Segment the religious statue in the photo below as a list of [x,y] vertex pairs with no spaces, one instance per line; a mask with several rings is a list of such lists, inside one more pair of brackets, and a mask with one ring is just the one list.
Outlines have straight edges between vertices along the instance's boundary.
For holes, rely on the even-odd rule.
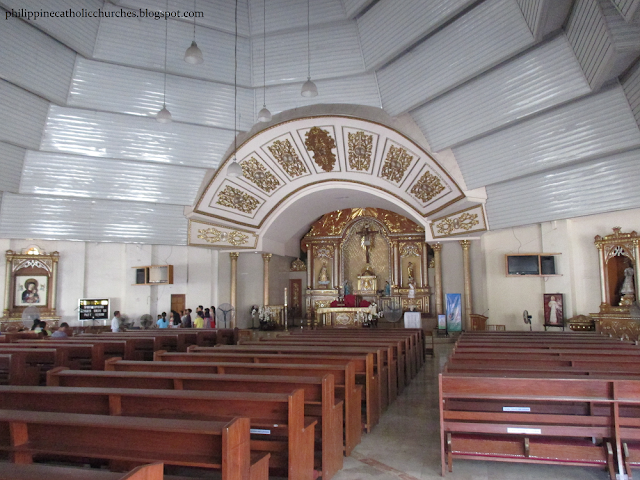
[[387,280],[385,283],[384,291],[384,295],[388,297],[391,295],[391,291],[389,282]]
[[325,261],[324,260],[318,276],[318,283],[321,285],[325,286],[329,284],[327,262]]
[[635,293],[634,284],[633,282],[634,270],[630,265],[624,271],[625,278],[620,292],[623,295],[631,295]]
[[351,286],[348,280],[345,280],[343,287],[344,293],[344,295],[350,295],[351,293]]
[[369,225],[370,224],[366,224],[364,228],[356,233],[361,236],[361,245],[365,250],[365,254],[366,264],[369,265],[370,263],[370,250],[373,246],[374,242],[374,237],[379,231],[370,230]]
[[415,297],[415,287],[413,283],[409,283],[409,289],[408,298],[410,299],[414,299]]
[[414,271],[414,267],[412,262],[408,262],[407,270],[408,276],[408,284],[412,284],[415,282]]

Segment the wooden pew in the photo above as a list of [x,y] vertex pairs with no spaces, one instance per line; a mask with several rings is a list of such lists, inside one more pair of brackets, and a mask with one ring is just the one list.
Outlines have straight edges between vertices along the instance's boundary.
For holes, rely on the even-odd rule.
[[[377,347],[382,347],[380,351],[376,351],[376,372],[380,372],[380,389],[382,393],[381,404],[383,412],[397,397],[398,393],[402,391],[409,378],[405,371],[407,359],[403,352],[402,342],[389,339],[349,338],[337,338],[333,336],[323,336],[319,334],[304,335],[300,334],[294,336],[290,335],[279,336],[275,339],[265,339],[259,342],[245,342],[240,345],[284,344],[291,345],[334,346]],[[387,392],[385,397],[384,392]]]
[[40,464],[20,464],[0,462],[0,480],[41,480],[46,478],[48,480],[164,480],[169,480],[169,477],[163,476],[164,465],[161,463],[156,463],[137,467],[125,474],[86,468],[74,468],[55,466]]
[[[535,378],[470,377],[439,374],[442,475],[452,470],[452,460],[456,458],[534,463],[543,463],[606,467],[612,479],[616,479],[614,453],[611,442],[615,442],[615,420],[611,382],[606,380],[592,380]],[[590,437],[604,439],[602,445],[594,445]],[[583,415],[576,411],[576,403],[583,406]],[[594,404],[601,405],[596,415],[591,407]]]
[[[334,375],[336,393],[344,402],[345,445],[349,444],[350,452],[359,441],[363,423],[361,413],[362,398],[361,387],[356,384],[354,362],[349,362],[345,365],[315,364],[317,365],[291,364],[286,365],[274,364],[268,365],[249,363],[181,362],[138,362],[109,359],[105,366],[105,370],[110,371],[162,372],[201,373],[210,374],[249,375],[288,376],[322,376],[326,374]],[[363,412],[366,419],[368,412]]]
[[252,451],[270,452],[271,456],[270,466],[276,473],[288,475],[289,480],[314,480],[314,430],[317,420],[304,420],[304,390],[298,389],[288,394],[281,393],[215,392],[198,391],[53,387],[49,388],[0,386],[0,410],[11,408],[19,410],[85,414],[196,420],[229,421],[237,417],[246,417],[250,419],[253,436],[251,443]]
[[[190,374],[171,372],[152,373],[146,372],[86,371],[57,368],[48,372],[47,385],[57,387],[93,388],[187,390],[236,392],[289,393],[297,389],[304,390],[305,410],[305,417],[318,419],[316,451],[320,452],[322,476],[328,479],[341,469],[343,464],[343,412],[344,400],[335,400],[335,384],[333,375],[327,374],[320,377],[277,376],[255,375],[228,375]],[[361,430],[359,422],[359,412],[356,412],[355,419],[350,423],[357,428],[351,431],[349,437],[350,443],[345,445],[347,456],[360,440]],[[360,394],[359,388],[356,394]]]
[[51,340],[39,340],[35,341],[21,340],[11,344],[13,346],[20,346],[20,348],[31,349],[42,348],[49,349],[64,350],[69,362],[74,365],[74,368],[102,370],[105,364],[104,345],[98,344],[71,343],[70,342]]
[[[363,405],[365,413],[364,425],[368,433],[378,422],[381,414],[379,377],[375,368],[376,360],[373,355],[377,349],[373,347],[343,347],[337,346],[333,347],[296,345],[270,345],[266,343],[231,346],[219,346],[215,348],[221,352],[226,351],[253,353],[260,353],[283,354],[294,353],[310,355],[340,355],[345,356],[353,360],[360,383],[364,386]],[[364,365],[361,360],[362,355],[366,355]]]
[[171,465],[189,466],[221,470],[223,480],[244,480],[249,477],[267,480],[269,453],[251,460],[249,424],[249,418],[236,418],[229,422],[202,421],[127,417],[63,413],[0,410],[0,451],[8,452],[14,463],[32,463],[34,455],[51,455],[73,458],[104,459],[122,464],[134,464],[160,462]]
[[27,362],[27,356],[28,352],[21,352],[8,352],[0,353],[0,383],[11,385],[38,385],[39,381],[39,367],[29,366]]

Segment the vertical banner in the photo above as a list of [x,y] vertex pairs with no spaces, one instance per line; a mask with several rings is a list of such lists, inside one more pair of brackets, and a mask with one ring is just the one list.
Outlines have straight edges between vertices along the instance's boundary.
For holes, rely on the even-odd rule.
[[439,316],[438,314],[438,329],[441,330],[445,330],[446,328],[446,315],[444,315],[440,314]]
[[461,300],[461,294],[446,294],[446,300],[447,330],[450,332],[460,332],[462,329]]

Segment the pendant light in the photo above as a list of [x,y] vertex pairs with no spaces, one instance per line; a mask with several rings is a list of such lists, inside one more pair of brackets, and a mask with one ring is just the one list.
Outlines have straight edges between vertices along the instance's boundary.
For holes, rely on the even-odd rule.
[[237,149],[237,133],[238,129],[237,122],[237,55],[238,33],[238,0],[235,0],[235,28],[234,65],[234,131],[235,135],[234,140],[234,157],[232,162],[227,169],[227,176],[232,177],[239,177],[243,175],[243,169],[237,161],[236,153]]
[[259,111],[258,116],[258,122],[267,122],[271,121],[272,117],[271,112],[267,109],[266,104],[266,0],[263,0],[263,108]]
[[[172,121],[172,117],[170,112],[166,107],[166,92],[167,64],[167,54],[168,32],[168,17],[165,17],[165,44],[164,67],[164,77],[163,100],[163,107],[156,115],[156,120],[161,123],[168,123]],[[166,2],[166,10],[168,13],[168,0]]]
[[311,81],[310,68],[310,0],[307,0],[307,21],[308,25],[307,38],[307,46],[308,68],[308,78],[306,82],[302,85],[301,95],[304,97],[314,97],[318,95],[318,91],[315,83]]
[[204,60],[203,55],[201,51],[198,47],[195,40],[195,32],[196,26],[195,13],[197,10],[196,0],[194,0],[194,11],[193,34],[193,39],[190,46],[185,52],[184,61],[190,64],[202,64]]

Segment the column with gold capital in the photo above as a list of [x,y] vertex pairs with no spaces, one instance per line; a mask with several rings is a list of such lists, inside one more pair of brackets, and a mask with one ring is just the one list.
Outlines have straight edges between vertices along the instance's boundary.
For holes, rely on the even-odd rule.
[[[237,263],[239,255],[239,252],[230,252],[229,254],[231,262],[230,283],[230,303],[235,309],[237,306]],[[235,328],[235,319],[232,323],[231,328]]]
[[434,251],[435,275],[435,299],[436,315],[444,314],[443,301],[442,276],[442,266],[441,253],[442,243],[434,243],[430,245]]
[[471,331],[471,319],[470,317],[472,309],[471,273],[470,268],[470,248],[471,242],[468,240],[460,240],[459,242],[462,248],[463,257],[464,289],[464,304],[465,308],[464,321],[464,331]]
[[273,254],[267,253],[262,253],[263,263],[263,305],[269,305],[269,268],[270,260]]

